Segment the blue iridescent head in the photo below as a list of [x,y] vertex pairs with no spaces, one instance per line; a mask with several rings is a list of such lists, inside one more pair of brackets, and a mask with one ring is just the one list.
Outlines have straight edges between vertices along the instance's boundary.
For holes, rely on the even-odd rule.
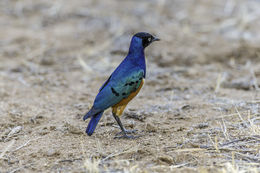
[[140,40],[142,43],[143,48],[145,48],[151,44],[151,43],[155,41],[159,41],[160,39],[155,37],[152,35],[148,33],[144,32],[138,32],[140,33],[136,33],[133,37],[134,38],[140,39]]

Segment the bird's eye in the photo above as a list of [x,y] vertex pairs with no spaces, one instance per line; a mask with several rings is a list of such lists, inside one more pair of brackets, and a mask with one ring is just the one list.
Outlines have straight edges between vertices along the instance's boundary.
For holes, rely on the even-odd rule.
[[151,37],[149,37],[148,40],[148,42],[151,42]]

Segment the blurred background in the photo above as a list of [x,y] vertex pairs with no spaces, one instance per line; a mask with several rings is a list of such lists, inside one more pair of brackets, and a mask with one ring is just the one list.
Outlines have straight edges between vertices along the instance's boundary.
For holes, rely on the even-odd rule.
[[[1,23],[1,61],[7,61],[11,63],[10,57],[14,60],[17,58],[38,63],[46,63],[52,59],[58,58],[60,62],[69,61],[69,66],[77,64],[77,57],[81,57],[84,59],[91,59],[87,64],[94,70],[100,71],[99,62],[101,60],[109,66],[109,64],[118,63],[128,50],[129,41],[133,34],[140,31],[145,31],[153,33],[163,40],[157,47],[160,48],[150,50],[154,56],[149,57],[150,60],[160,66],[169,66],[180,63],[191,64],[195,62],[208,63],[211,61],[222,60],[228,61],[231,57],[248,59],[252,57],[243,57],[245,52],[252,54],[257,50],[257,44],[259,44],[260,34],[258,31],[260,20],[259,1],[255,0],[225,0],[215,1],[201,0],[197,1],[193,0],[173,1],[162,0],[140,1],[118,1],[114,0],[108,1],[90,1],[92,0],[70,2],[61,0],[47,1],[41,0],[37,1],[27,0],[1,0],[1,14],[0,19]],[[107,71],[106,67],[102,64],[103,71]],[[249,50],[245,48],[249,46]]]
[[[254,170],[259,170],[260,165],[259,150],[259,129],[260,45],[260,0],[254,0],[126,0],[122,1],[118,0],[0,0],[0,169],[13,172],[17,170],[46,171],[90,171],[102,169],[136,172],[143,169],[150,171],[167,172],[176,168],[191,169],[198,172],[204,168],[209,172],[215,172],[219,168],[226,170],[251,170],[251,165],[255,166]],[[118,129],[114,128],[114,121],[111,117],[110,111],[106,112],[93,137],[87,137],[84,133],[87,123],[82,121],[82,116],[90,108],[99,88],[126,55],[132,35],[142,31],[148,32],[162,39],[146,48],[147,77],[145,86],[126,112],[123,121],[126,127],[139,129],[145,136],[142,138],[124,143],[112,138]],[[102,159],[94,163],[93,158]],[[220,147],[219,151],[215,151],[216,145]],[[239,139],[244,143],[234,142]]]

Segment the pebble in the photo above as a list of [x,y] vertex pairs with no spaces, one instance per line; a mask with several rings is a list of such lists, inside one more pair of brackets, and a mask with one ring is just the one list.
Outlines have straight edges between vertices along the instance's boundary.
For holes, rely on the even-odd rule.
[[164,162],[170,164],[174,163],[173,162],[173,158],[171,156],[167,155],[161,155],[163,156],[159,156],[158,159],[159,161]]
[[50,157],[55,156],[59,156],[60,154],[60,152],[59,152],[54,149],[50,149],[46,152],[46,156]]
[[147,123],[146,127],[146,131],[151,132],[156,132],[157,130],[157,128],[153,125],[149,123]]
[[22,126],[17,126],[15,127],[9,132],[8,137],[14,136],[13,135],[18,133],[22,130]]

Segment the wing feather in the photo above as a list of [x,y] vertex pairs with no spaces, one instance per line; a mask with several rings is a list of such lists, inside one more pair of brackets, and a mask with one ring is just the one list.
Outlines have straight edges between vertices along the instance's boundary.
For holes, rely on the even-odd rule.
[[138,89],[144,77],[144,70],[140,69],[133,69],[132,72],[116,78],[112,76],[110,77],[100,89],[100,91],[95,100],[94,103],[93,107],[98,110],[104,110],[118,103],[123,99],[128,97],[130,94]]
[[139,87],[144,76],[144,72],[141,70],[132,73],[122,81],[117,86],[116,84],[114,88],[116,92],[124,98],[128,97],[131,93],[136,91]]

